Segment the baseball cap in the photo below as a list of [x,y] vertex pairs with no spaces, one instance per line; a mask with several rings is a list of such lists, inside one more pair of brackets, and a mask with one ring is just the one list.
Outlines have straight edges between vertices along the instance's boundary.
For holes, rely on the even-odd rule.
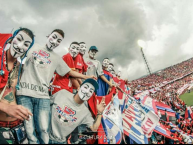
[[91,46],[89,50],[94,50],[98,51],[98,48],[95,46]]
[[84,81],[81,85],[81,86],[86,83],[89,83],[93,85],[95,89],[95,93],[96,93],[99,87],[98,82],[96,80],[92,79],[88,79]]

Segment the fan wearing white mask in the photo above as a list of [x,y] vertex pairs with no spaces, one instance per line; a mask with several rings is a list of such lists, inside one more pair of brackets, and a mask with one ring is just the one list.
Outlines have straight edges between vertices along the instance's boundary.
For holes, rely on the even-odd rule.
[[108,66],[108,70],[113,76],[114,67],[115,66],[111,63],[110,62]]
[[[54,88],[55,87],[52,93],[53,94],[54,94],[59,91],[63,89],[67,90],[72,93],[73,91],[73,86],[76,86],[74,87],[79,88],[80,85],[79,84],[76,78],[70,78],[70,76],[69,75],[61,76],[58,74],[56,74],[53,84]],[[75,66],[74,59],[76,58],[80,51],[80,46],[78,42],[72,42],[70,45],[69,49],[69,53],[68,53],[62,57],[63,61],[65,61],[68,66],[72,71],[76,71]]]
[[[80,46],[79,53],[74,59],[75,70],[80,73],[82,74],[86,74],[87,70],[88,67],[84,61],[83,55],[84,57],[86,50],[86,43],[84,42],[80,42],[79,44]],[[79,79],[74,80],[76,79],[71,79],[73,85],[73,89],[77,89],[77,91],[82,83],[82,81],[83,80]]]
[[88,66],[86,64],[83,57],[85,55],[86,51],[86,44],[87,43],[83,42],[78,43],[80,44],[80,51],[76,58],[75,59],[75,67],[77,71],[83,74],[85,74],[87,71]]
[[52,114],[51,120],[50,139],[50,144],[66,144],[66,137],[73,132],[74,129],[78,126],[84,124],[88,127],[94,132],[96,132],[101,124],[102,114],[106,106],[105,102],[105,98],[103,98],[100,104],[97,100],[97,109],[98,113],[95,122],[89,110],[84,104],[84,102],[89,100],[92,97],[93,93],[97,91],[98,87],[98,83],[93,79],[88,79],[83,82],[77,94],[73,94],[65,90],[62,90],[53,95],[51,106]]
[[104,74],[101,63],[97,60],[96,59],[96,55],[98,52],[98,48],[95,46],[91,46],[88,53],[89,53],[89,57],[85,59],[85,62],[88,66],[87,73],[85,74],[89,75],[93,75],[98,78],[102,79],[104,82],[108,84],[110,88],[113,87],[112,81],[111,83],[108,79],[107,81],[106,76],[105,78]]
[[[103,79],[99,77],[98,80],[99,88],[97,92],[97,96],[106,96],[108,93],[110,89],[109,84],[104,81],[103,80]],[[108,58],[105,58],[103,61],[102,66],[105,78],[112,84],[112,80],[113,81],[112,79],[113,77],[112,75],[108,70],[109,63],[110,63]]]
[[17,92],[17,103],[25,107],[34,114],[29,122],[25,121],[25,126],[28,138],[30,144],[48,144],[49,140],[49,136],[48,132],[50,125],[50,97],[48,91],[50,86],[50,82],[55,72],[62,76],[68,75],[77,78],[81,78],[85,79],[89,78],[93,78],[92,76],[88,77],[71,70],[61,57],[58,56],[53,50],[57,48],[61,43],[64,38],[64,32],[59,29],[55,29],[48,37],[47,42],[44,47],[36,44],[29,52],[27,59],[24,66],[22,75],[20,83],[21,88]]

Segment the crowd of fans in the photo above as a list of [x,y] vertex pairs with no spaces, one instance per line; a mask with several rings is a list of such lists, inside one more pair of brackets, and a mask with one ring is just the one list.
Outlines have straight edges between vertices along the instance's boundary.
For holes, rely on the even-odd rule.
[[[133,95],[136,95],[142,92],[149,90],[153,90],[154,91],[149,91],[149,96],[157,102],[162,103],[165,105],[169,106],[174,112],[175,110],[176,116],[175,121],[169,122],[170,121],[166,119],[162,119],[163,115],[160,114],[160,124],[162,124],[162,127],[168,131],[169,131],[171,138],[168,138],[160,134],[154,132],[152,135],[151,139],[149,141],[154,144],[167,144],[165,143],[174,144],[191,144],[193,141],[191,137],[187,137],[186,135],[193,136],[193,120],[186,118],[185,117],[185,113],[187,106],[184,101],[183,102],[180,98],[181,93],[180,95],[178,92],[179,89],[183,88],[183,86],[187,84],[191,85],[193,82],[193,78],[191,73],[193,72],[193,58],[178,64],[170,67],[156,73],[137,80],[135,80],[130,83],[130,87]],[[182,92],[183,93],[187,92],[187,88]],[[167,117],[167,112],[166,115]]]
[[187,74],[191,73],[193,70],[193,58],[192,58],[188,60],[173,66],[167,68],[161,71],[157,72],[153,74],[136,80],[132,81],[132,85],[130,85],[134,88],[136,88],[141,91],[142,91],[153,88],[154,87],[159,86],[165,83],[169,82],[186,75]]

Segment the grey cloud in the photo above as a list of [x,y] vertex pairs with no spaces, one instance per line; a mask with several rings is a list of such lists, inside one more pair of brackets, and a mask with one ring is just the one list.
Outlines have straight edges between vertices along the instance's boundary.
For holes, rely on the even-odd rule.
[[[18,28],[19,26],[28,27],[33,30],[36,36],[36,43],[45,44],[47,35],[55,28],[59,28],[65,31],[66,36],[61,46],[56,51],[61,55],[65,54],[66,50],[72,41],[85,41],[87,44],[87,48],[95,44],[99,49],[98,59],[102,62],[102,59],[108,57],[116,65],[116,69],[122,68],[123,77],[133,79],[147,74],[139,48],[137,44],[137,39],[142,39],[146,41],[154,41],[154,29],[155,25],[160,31],[163,25],[174,25],[178,32],[172,32],[168,38],[160,41],[163,45],[164,52],[156,56],[152,56],[145,52],[150,63],[152,70],[155,71],[189,58],[187,55],[182,55],[180,48],[187,40],[192,35],[192,31],[191,27],[193,22],[192,20],[193,16],[192,10],[193,2],[188,0],[184,1],[178,0],[131,0],[96,0],[49,0],[0,0],[0,4],[2,7],[0,9],[0,33],[9,33],[12,28]],[[28,22],[35,22],[33,23],[26,23]]]

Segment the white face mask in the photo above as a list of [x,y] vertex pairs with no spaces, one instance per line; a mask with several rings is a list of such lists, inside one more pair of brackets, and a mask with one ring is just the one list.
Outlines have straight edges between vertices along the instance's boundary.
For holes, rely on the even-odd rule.
[[106,68],[108,68],[109,64],[110,63],[108,59],[104,59],[106,60],[103,60],[102,66]]
[[116,77],[116,75],[114,71],[111,71],[111,74],[114,76],[112,77]]
[[72,44],[69,49],[69,51],[70,55],[74,58],[79,54],[80,50],[80,46],[76,44]]
[[111,71],[113,70],[113,66],[112,65],[108,65],[108,71],[112,72]]
[[29,48],[32,42],[32,40],[29,35],[28,36],[25,32],[21,31],[12,39],[10,50],[12,57],[17,58],[22,57],[24,54],[25,56],[25,54]]
[[92,96],[95,90],[94,86],[93,85],[89,83],[86,83],[82,85],[79,90],[78,94],[81,100],[86,101],[88,101]]
[[86,44],[80,44],[80,54],[84,55],[86,52]]
[[48,37],[47,44],[46,45],[48,49],[52,51],[53,50],[58,46],[59,46],[63,39],[64,39],[58,32],[54,32]]
[[89,50],[89,56],[93,59],[96,57],[97,51],[95,51],[91,50],[90,52]]

